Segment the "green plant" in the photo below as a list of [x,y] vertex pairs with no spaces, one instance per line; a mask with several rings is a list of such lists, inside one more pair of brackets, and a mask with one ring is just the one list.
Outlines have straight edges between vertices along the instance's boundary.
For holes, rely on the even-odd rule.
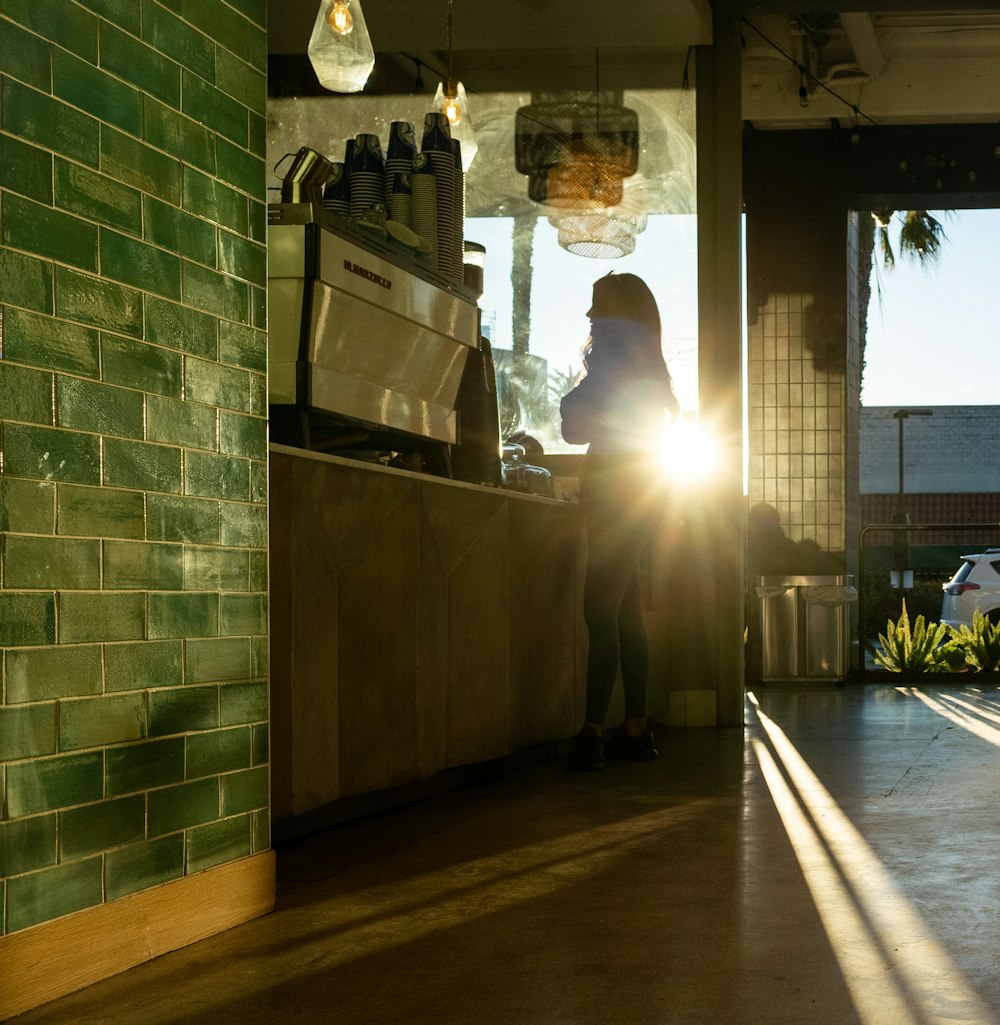
[[949,629],[943,624],[927,623],[923,615],[918,615],[911,628],[904,598],[900,617],[895,624],[890,619],[887,623],[886,634],[878,634],[879,646],[868,644],[877,665],[891,672],[939,672],[952,670],[952,654],[944,643]]
[[972,626],[964,625],[960,628],[949,627],[951,637],[948,646],[961,654],[967,665],[980,672],[1000,672],[1000,623],[991,623],[978,609],[974,613]]

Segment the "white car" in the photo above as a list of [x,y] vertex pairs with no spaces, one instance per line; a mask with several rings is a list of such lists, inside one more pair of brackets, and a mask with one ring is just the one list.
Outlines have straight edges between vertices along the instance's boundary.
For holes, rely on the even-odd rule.
[[978,609],[991,622],[1000,622],[1000,548],[990,548],[979,554],[964,555],[962,565],[951,579],[943,585],[943,597],[941,615],[941,622],[957,628],[972,624],[974,612]]

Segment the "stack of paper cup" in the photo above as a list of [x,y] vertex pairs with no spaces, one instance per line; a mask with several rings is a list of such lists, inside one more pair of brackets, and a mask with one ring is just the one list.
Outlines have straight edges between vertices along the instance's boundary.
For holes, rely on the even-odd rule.
[[437,266],[438,241],[437,226],[438,203],[437,198],[437,183],[432,164],[427,154],[421,153],[415,156],[411,181],[411,227],[431,248],[428,261],[432,266]]
[[376,204],[383,205],[385,200],[384,183],[384,166],[380,142],[377,135],[368,133],[360,133],[356,137],[350,175],[350,215],[357,218]]
[[446,115],[438,112],[430,112],[425,115],[423,136],[421,146],[421,155],[427,157],[432,167],[436,185],[437,214],[436,221],[437,245],[437,267],[440,272],[454,281],[461,272],[460,261],[456,260],[458,250],[455,244],[455,192],[454,157],[449,123]]

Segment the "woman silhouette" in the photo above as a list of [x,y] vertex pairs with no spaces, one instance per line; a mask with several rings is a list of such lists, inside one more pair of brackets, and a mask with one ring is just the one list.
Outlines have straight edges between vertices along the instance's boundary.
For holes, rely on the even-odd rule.
[[[646,707],[649,655],[640,594],[640,556],[650,542],[663,509],[663,485],[655,461],[656,449],[662,445],[665,414],[678,412],[670,376],[662,355],[660,318],[655,299],[644,281],[635,275],[611,273],[594,283],[590,335],[584,349],[584,375],[561,402],[562,436],[572,444],[589,443],[581,477],[580,504],[585,518],[587,564],[584,587],[584,615],[589,637],[585,723],[574,741],[568,767],[575,772],[603,768],[605,758],[646,760],[658,757]],[[604,737],[604,723],[619,668],[622,676],[626,718],[621,728]]]

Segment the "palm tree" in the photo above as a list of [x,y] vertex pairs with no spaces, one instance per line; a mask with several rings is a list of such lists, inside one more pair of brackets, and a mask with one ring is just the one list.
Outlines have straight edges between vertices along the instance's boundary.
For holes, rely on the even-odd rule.
[[895,266],[896,258],[890,237],[890,227],[895,219],[900,225],[898,243],[900,256],[918,262],[924,266],[934,265],[940,258],[942,245],[947,239],[942,222],[925,210],[911,210],[903,211],[884,210],[872,212],[872,216],[876,223],[875,229],[877,244],[881,255],[883,269],[890,270]]

